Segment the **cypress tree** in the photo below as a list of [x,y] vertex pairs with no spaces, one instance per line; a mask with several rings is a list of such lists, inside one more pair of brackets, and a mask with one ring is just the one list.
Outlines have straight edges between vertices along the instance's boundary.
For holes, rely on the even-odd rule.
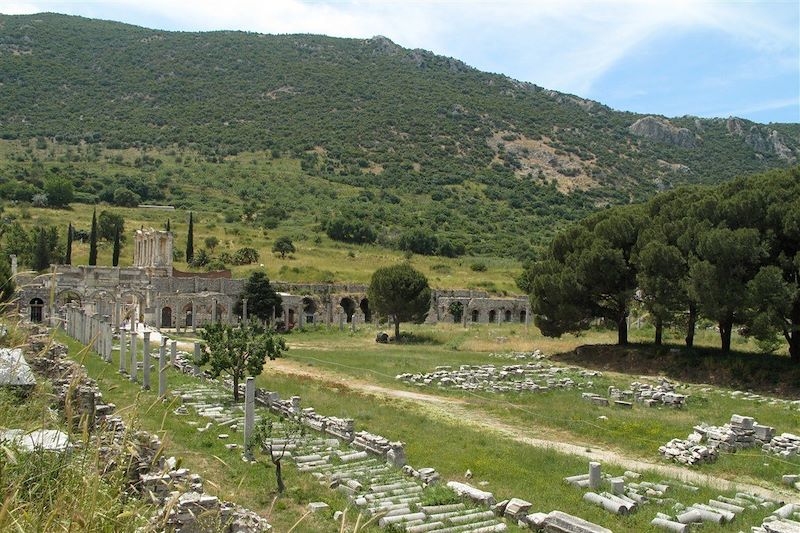
[[187,239],[186,252],[186,260],[187,264],[191,263],[193,259],[193,214],[191,211],[190,213],[188,231]]
[[98,232],[96,214],[96,208],[93,212],[93,214],[90,235],[90,245],[88,265],[92,266],[97,266],[97,242]]
[[47,233],[45,229],[40,227],[37,231],[33,259],[33,269],[37,271],[45,271],[50,265],[50,248]]
[[71,265],[72,248],[73,238],[73,228],[70,222],[68,226],[67,241],[65,255],[64,263],[67,265]]
[[113,245],[112,262],[112,266],[116,267],[119,266],[120,244],[120,231],[119,226],[115,226],[115,231]]
[[170,221],[168,218],[165,226],[165,230],[168,232],[172,230],[171,229]]

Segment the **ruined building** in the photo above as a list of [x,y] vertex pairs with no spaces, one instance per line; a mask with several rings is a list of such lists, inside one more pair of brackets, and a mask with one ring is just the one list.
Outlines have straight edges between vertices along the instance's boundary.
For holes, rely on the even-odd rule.
[[[238,315],[234,310],[242,292],[245,279],[232,279],[230,271],[199,273],[181,272],[173,267],[173,235],[169,232],[150,229],[137,230],[135,237],[133,266],[123,267],[52,265],[50,273],[35,276],[20,274],[17,278],[19,310],[35,322],[51,319],[57,321],[68,303],[74,302],[94,313],[107,317],[115,327],[132,321],[141,322],[159,328],[196,328],[212,322],[236,323],[247,311],[247,301],[242,301]],[[364,285],[336,284],[304,284],[272,282],[283,298],[283,316],[274,317],[288,327],[300,327],[306,324],[361,324],[374,322]],[[530,321],[527,297],[491,297],[485,291],[462,290],[436,290],[433,295],[427,322],[484,323],[512,322],[526,324]],[[12,267],[16,270],[16,260],[12,257]]]

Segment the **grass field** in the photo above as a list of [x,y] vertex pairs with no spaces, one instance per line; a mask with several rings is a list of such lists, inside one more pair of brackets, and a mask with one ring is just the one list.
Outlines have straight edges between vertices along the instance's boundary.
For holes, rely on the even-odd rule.
[[[529,335],[511,326],[490,327],[481,326],[459,331],[449,325],[410,327],[423,340],[421,344],[397,345],[376,345],[371,331],[343,334],[330,330],[292,334],[288,337],[291,347],[287,360],[301,368],[314,369],[333,375],[346,376],[392,388],[410,390],[460,399],[477,414],[485,413],[504,423],[533,430],[534,436],[552,436],[589,447],[599,446],[651,461],[661,461],[657,448],[673,438],[685,438],[699,422],[722,426],[734,413],[752,416],[760,423],[776,427],[778,432],[797,432],[800,428],[800,410],[730,397],[722,388],[687,383],[683,389],[690,397],[687,409],[652,408],[636,405],[632,410],[598,407],[580,399],[581,392],[594,392],[606,396],[609,384],[625,390],[640,376],[606,371],[603,376],[592,378],[593,387],[581,389],[555,390],[543,393],[475,393],[444,388],[409,385],[395,379],[397,374],[430,372],[439,365],[486,364],[515,364],[512,360],[489,357],[488,351],[509,351],[509,343],[516,349],[541,349],[546,353],[564,349],[570,343],[595,342],[606,334],[591,334],[579,339],[564,338],[554,344],[532,331]],[[702,471],[732,479],[739,478],[772,485],[779,484],[781,474],[800,469],[800,457],[787,461],[755,451],[724,455],[717,463],[701,466]],[[698,344],[712,344],[716,341],[710,334],[702,333],[698,337]],[[607,420],[597,420],[606,415]]]
[[[652,532],[649,522],[657,511],[670,512],[670,505],[649,505],[629,517],[615,517],[582,501],[582,491],[563,484],[562,477],[587,470],[586,460],[578,457],[522,445],[505,436],[434,416],[417,403],[377,398],[340,383],[273,373],[268,370],[256,380],[260,386],[277,391],[284,397],[300,395],[304,406],[313,406],[323,414],[355,418],[357,427],[405,442],[409,462],[416,467],[433,466],[447,479],[462,480],[467,468],[500,499],[514,496],[532,500],[537,511],[563,510],[607,526],[616,532]],[[237,452],[227,451],[213,430],[200,435],[188,422],[197,418],[169,416],[175,406],[155,400],[155,392],[142,392],[116,371],[117,363],[107,364],[93,354],[80,356],[81,345],[60,335],[58,339],[68,342],[72,356],[82,359],[108,399],[118,405],[119,411],[145,428],[161,434],[169,452],[181,458],[186,466],[204,475],[216,493],[263,513],[272,504],[273,477],[261,467],[251,467],[240,461]],[[302,362],[305,353],[314,353],[318,359],[352,360],[360,363],[359,379],[366,379],[372,366],[384,370],[400,365],[407,369],[447,362],[487,362],[486,353],[446,350],[436,344],[408,346],[379,346],[387,351],[366,350],[362,337],[321,332],[290,336],[295,347],[288,356]],[[334,510],[347,506],[337,494],[320,486],[310,478],[287,467],[288,494],[277,503],[270,519],[278,532],[284,532],[302,514],[304,502],[320,500],[329,502]],[[533,396],[525,408],[557,418],[559,424],[574,418],[576,434],[581,435],[579,422],[585,415],[595,419],[598,413],[587,413],[581,401],[558,393]],[[644,427],[653,412],[635,408],[615,431],[615,438],[629,439]],[[661,433],[691,425],[692,409],[712,410],[709,406],[692,405],[686,413],[662,413],[670,421],[648,437],[660,438]],[[671,497],[686,504],[707,500],[720,492],[704,487],[696,494],[677,488],[670,490]],[[759,523],[765,512],[749,512],[730,526],[704,527],[702,531],[738,531],[745,525]],[[302,531],[338,531],[336,524],[325,517],[315,517],[313,522],[304,523]],[[483,403],[475,403],[471,407],[515,423],[515,412],[503,412]],[[334,347],[340,342],[352,348],[337,348],[328,351],[297,347],[298,344],[324,341]],[[724,459],[712,467],[715,474],[729,472],[737,466]],[[185,384],[190,378],[169,371],[170,386]],[[777,470],[766,467],[764,472],[750,471],[746,475],[754,478],[771,477]],[[544,415],[535,420],[523,418],[517,421],[527,427],[544,422]],[[606,471],[619,475],[623,469],[604,464]],[[415,351],[426,354],[409,360],[403,354]],[[657,482],[662,476],[645,472],[645,478]],[[768,406],[756,415],[770,418]],[[721,412],[740,407],[734,403],[725,405]],[[611,375],[609,381],[623,380]]]

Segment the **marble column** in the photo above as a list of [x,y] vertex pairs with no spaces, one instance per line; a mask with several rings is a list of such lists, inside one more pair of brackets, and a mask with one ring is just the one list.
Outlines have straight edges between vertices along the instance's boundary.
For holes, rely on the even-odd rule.
[[255,423],[255,381],[254,377],[247,377],[245,387],[245,409],[244,432],[244,455],[246,460],[252,460],[253,458],[251,442],[250,442]]
[[175,340],[171,340],[170,343],[170,361],[172,366],[175,366],[177,362],[177,341]]
[[202,355],[202,347],[201,343],[195,342],[194,345],[194,356],[193,367],[198,374],[200,370],[197,362],[199,361]]
[[124,329],[120,329],[119,334],[119,372],[124,374],[126,371],[126,332]]
[[143,369],[142,388],[145,390],[150,390],[150,338],[151,332],[145,331],[143,334],[143,342],[144,346],[143,353]]
[[162,337],[162,342],[159,353],[159,384],[158,393],[160,398],[164,398],[166,395],[167,384],[166,380],[167,356],[167,347],[166,345],[167,339]]
[[195,306],[194,302],[192,302],[191,307],[191,322],[192,331],[196,333],[197,327],[197,306]]
[[137,382],[138,366],[138,358],[137,354],[138,348],[138,333],[135,331],[131,331],[130,338],[130,365],[129,378],[131,382]]

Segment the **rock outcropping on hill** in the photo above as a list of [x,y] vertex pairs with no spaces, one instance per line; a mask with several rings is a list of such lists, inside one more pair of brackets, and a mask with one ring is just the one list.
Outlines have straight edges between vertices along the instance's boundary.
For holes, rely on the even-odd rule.
[[659,142],[679,146],[685,148],[693,148],[695,145],[695,137],[690,130],[683,128],[679,128],[670,123],[668,120],[652,116],[646,116],[633,123],[629,128],[630,133],[642,137]]

